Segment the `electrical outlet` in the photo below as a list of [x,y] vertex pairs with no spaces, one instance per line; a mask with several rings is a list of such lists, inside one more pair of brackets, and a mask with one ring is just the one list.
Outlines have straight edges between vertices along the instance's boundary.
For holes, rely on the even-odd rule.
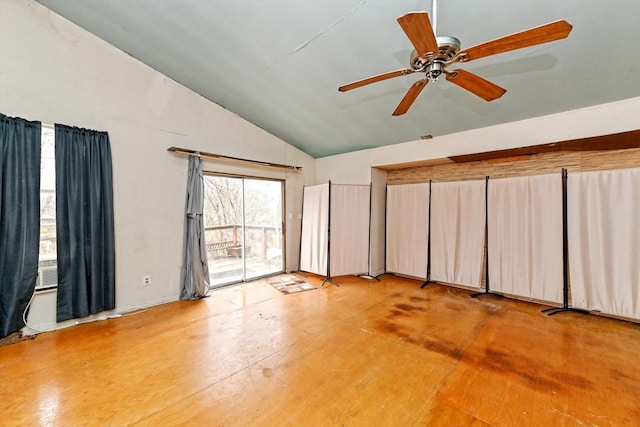
[[151,284],[151,276],[143,276],[143,286],[150,286]]

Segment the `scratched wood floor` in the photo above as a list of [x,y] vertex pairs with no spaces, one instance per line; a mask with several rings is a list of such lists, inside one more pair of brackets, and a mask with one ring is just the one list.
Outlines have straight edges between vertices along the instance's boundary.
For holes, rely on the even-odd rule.
[[[177,302],[151,308],[139,314],[77,326],[0,348],[0,425],[7,426],[117,426],[121,425],[266,426],[640,426],[640,325],[591,315],[565,313],[550,317],[540,313],[541,305],[488,296],[472,300],[466,290],[434,284],[422,290],[418,281],[384,275],[381,282],[352,277],[336,278],[340,285],[284,296],[262,281],[216,292],[212,297],[196,302]],[[320,286],[321,279],[309,276],[308,282]]]

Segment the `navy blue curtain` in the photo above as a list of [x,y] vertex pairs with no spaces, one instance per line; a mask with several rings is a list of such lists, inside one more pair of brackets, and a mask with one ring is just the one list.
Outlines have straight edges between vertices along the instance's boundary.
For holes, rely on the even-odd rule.
[[58,264],[57,322],[89,315],[115,308],[115,249],[113,207],[112,164],[109,138],[107,133],[55,124],[56,200],[57,250]]
[[40,213],[40,194],[41,122],[31,122],[18,118],[11,118],[0,114],[0,338],[20,330],[24,326],[23,315],[34,291],[38,272]]

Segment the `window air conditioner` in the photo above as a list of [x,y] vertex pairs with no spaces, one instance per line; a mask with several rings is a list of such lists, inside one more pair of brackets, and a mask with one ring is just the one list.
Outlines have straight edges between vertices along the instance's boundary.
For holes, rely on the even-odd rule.
[[57,268],[57,264],[56,260],[48,260],[46,261],[40,261],[39,264],[38,279],[36,283],[36,290],[48,289],[52,288],[57,287],[58,281]]

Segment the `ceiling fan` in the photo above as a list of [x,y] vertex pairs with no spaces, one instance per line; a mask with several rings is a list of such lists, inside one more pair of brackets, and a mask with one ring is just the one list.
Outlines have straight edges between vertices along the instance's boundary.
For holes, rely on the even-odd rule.
[[447,70],[454,63],[467,62],[488,56],[562,39],[567,37],[572,29],[572,25],[563,20],[553,22],[490,41],[462,50],[460,41],[454,37],[436,37],[427,12],[410,12],[396,19],[414,47],[410,61],[410,68],[392,71],[340,86],[338,90],[343,92],[388,79],[418,72],[425,72],[425,78],[417,81],[411,86],[393,113],[394,116],[405,114],[429,81],[435,81],[441,74],[445,74],[446,80],[488,101],[498,99],[507,91],[479,76],[463,69]]

